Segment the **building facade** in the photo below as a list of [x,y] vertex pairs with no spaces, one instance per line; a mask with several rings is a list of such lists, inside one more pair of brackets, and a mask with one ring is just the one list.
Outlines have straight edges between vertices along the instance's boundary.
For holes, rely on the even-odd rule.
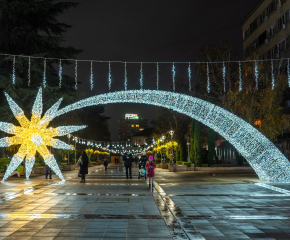
[[117,122],[119,122],[119,128],[118,135],[119,141],[131,141],[132,137],[134,134],[144,130],[144,129],[148,128],[148,119],[140,119],[138,115],[139,114],[126,114],[124,119],[121,119]]
[[289,49],[290,45],[290,41],[289,37],[290,33],[290,0],[261,0],[258,4],[247,17],[246,17],[242,23],[243,39],[243,48],[245,57],[252,52],[256,52],[259,56],[260,59],[275,59],[288,58],[290,57],[290,53]]

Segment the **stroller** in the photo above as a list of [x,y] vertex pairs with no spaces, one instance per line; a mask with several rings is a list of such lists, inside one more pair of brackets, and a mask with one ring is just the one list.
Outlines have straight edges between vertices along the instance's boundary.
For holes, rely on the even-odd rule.
[[139,168],[140,177],[143,178],[144,177],[145,181],[147,176],[147,175],[145,167],[144,169],[142,165],[140,169]]

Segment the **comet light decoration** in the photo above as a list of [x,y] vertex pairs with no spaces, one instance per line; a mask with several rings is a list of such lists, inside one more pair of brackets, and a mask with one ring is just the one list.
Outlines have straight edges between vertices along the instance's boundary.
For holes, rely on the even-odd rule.
[[67,134],[84,128],[87,126],[62,126],[55,128],[48,128],[50,121],[56,117],[57,110],[62,100],[57,101],[41,118],[42,112],[42,89],[40,88],[33,106],[31,121],[28,120],[24,114],[23,110],[5,93],[9,105],[15,117],[21,125],[15,127],[12,123],[0,122],[0,129],[6,133],[15,135],[16,136],[1,138],[0,141],[0,147],[8,147],[12,145],[21,145],[18,151],[12,158],[3,178],[2,182],[4,182],[26,157],[26,178],[28,179],[32,170],[35,160],[36,150],[44,158],[44,162],[64,181],[64,179],[53,154],[51,154],[46,146],[51,146],[60,149],[67,149],[74,150],[71,146],[60,140],[54,138],[54,137],[67,135]]
[[254,127],[237,116],[222,108],[209,102],[186,95],[167,91],[149,90],[131,90],[127,91],[121,91],[98,95],[79,101],[64,108],[56,112],[56,117],[73,110],[82,108],[87,106],[100,105],[112,103],[138,103],[159,106],[167,108],[189,116],[201,122],[211,128],[222,136],[234,146],[246,159],[255,171],[261,180],[286,182],[290,180],[290,163],[287,159],[277,148],[277,147]]

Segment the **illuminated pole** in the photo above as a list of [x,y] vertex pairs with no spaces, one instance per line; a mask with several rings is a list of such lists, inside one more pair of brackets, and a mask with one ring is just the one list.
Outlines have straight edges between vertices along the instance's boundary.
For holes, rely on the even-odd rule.
[[[51,145],[50,147],[50,154],[51,152]],[[53,127],[50,127],[50,131],[52,128]]]
[[76,149],[77,137],[75,137],[74,141],[75,139],[75,165],[76,163]]
[[171,131],[169,131],[170,136],[171,136],[172,150],[172,165],[174,163],[173,158],[173,138],[174,132],[172,129]]

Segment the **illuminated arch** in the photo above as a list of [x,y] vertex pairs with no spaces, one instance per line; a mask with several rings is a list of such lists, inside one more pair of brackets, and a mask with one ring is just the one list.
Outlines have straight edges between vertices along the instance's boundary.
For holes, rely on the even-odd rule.
[[58,116],[70,111],[88,106],[112,103],[138,103],[159,106],[167,108],[189,116],[201,122],[214,130],[222,136],[234,146],[246,159],[255,171],[261,180],[272,181],[290,181],[290,164],[286,157],[279,151],[273,143],[252,126],[240,118],[224,109],[206,101],[186,95],[172,92],[151,90],[132,90],[130,91],[121,91],[98,95],[79,101],[64,108],[59,110],[56,114]]

